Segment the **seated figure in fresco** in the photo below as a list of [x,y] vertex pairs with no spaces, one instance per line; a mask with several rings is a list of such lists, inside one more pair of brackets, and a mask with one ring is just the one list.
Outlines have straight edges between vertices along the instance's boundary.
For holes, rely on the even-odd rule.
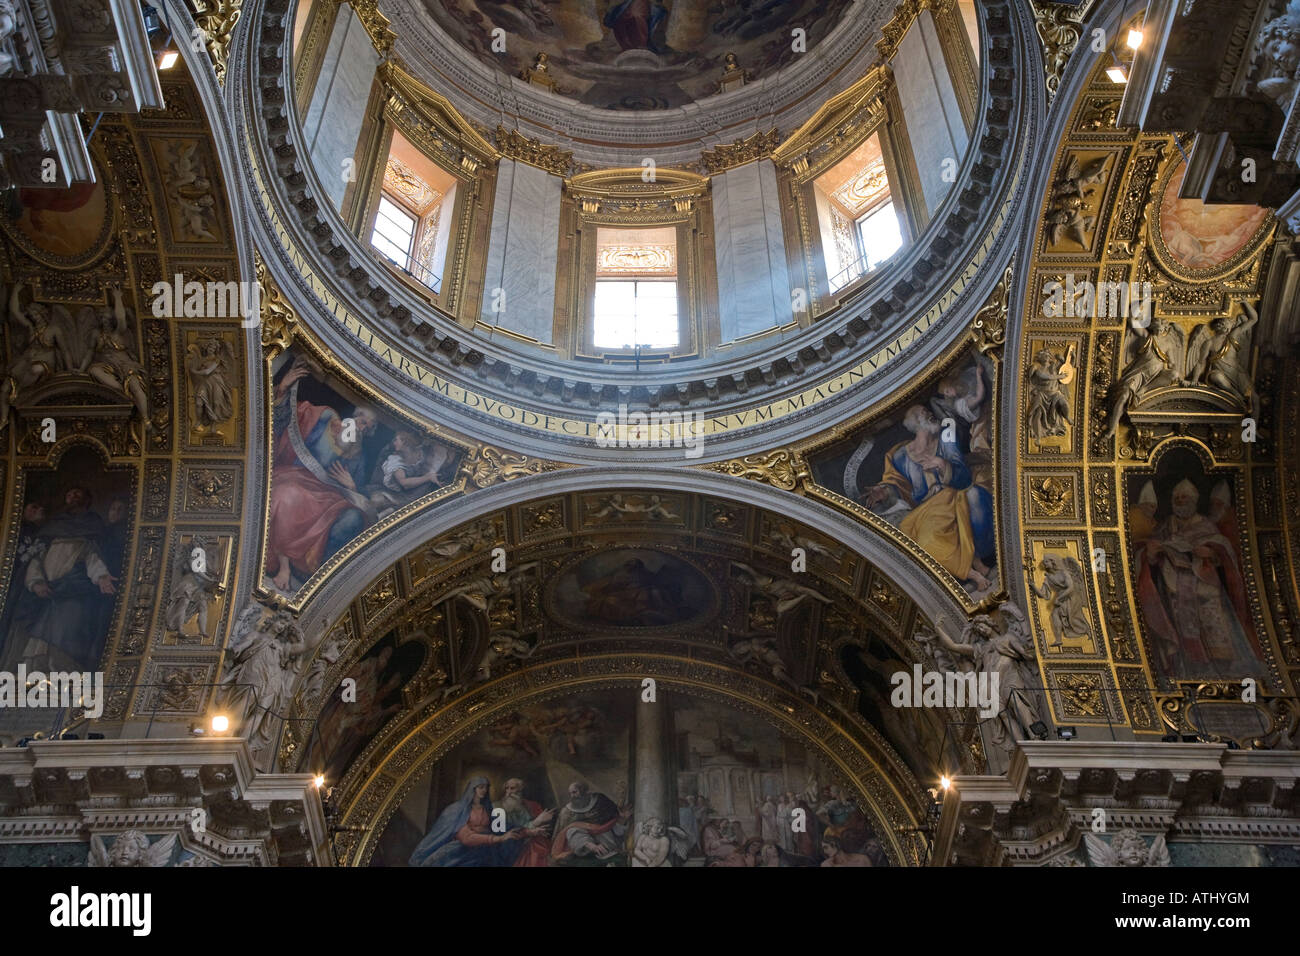
[[490,784],[486,777],[478,776],[470,779],[461,798],[444,809],[432,828],[411,854],[409,865],[439,867],[466,866],[488,867],[513,865],[520,853],[522,840],[528,835],[523,828],[508,829],[503,833],[494,833],[491,826],[493,805],[490,796]]
[[26,640],[14,648],[33,670],[88,670],[98,666],[115,601],[117,577],[110,571],[121,559],[112,551],[108,525],[91,508],[91,492],[83,486],[72,486],[65,493],[63,510],[48,519],[35,532],[19,595],[15,600],[9,641]]
[[881,482],[866,489],[863,498],[867,507],[891,521],[961,582],[972,582],[979,591],[988,590],[990,567],[984,562],[994,554],[992,496],[986,488],[972,483],[972,476],[956,441],[946,442],[941,439],[942,424],[927,407],[914,404],[905,414],[903,424],[914,438],[896,444],[886,454]]
[[311,372],[304,362],[296,362],[275,388],[274,448],[265,569],[279,590],[288,590],[293,572],[304,580],[314,573],[328,558],[375,520],[375,506],[359,490],[368,472],[363,439],[377,427],[378,421],[375,411],[360,405],[354,410],[355,440],[343,441],[344,418],[333,408],[301,400],[290,406],[295,384]]
[[622,811],[615,802],[604,794],[592,792],[586,783],[577,780],[569,786],[569,801],[561,810],[556,826],[551,851],[552,861],[569,862],[586,857],[607,860],[618,855],[623,845],[628,830],[627,819],[631,811]]

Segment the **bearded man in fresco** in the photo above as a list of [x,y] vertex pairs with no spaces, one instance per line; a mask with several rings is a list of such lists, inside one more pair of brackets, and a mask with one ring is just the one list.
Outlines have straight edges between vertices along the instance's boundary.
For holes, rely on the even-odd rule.
[[275,387],[275,441],[268,521],[266,572],[281,591],[288,591],[293,573],[306,580],[334,553],[376,519],[373,503],[359,489],[367,479],[368,465],[362,440],[376,429],[378,420],[374,410],[360,405],[354,410],[355,434],[345,441],[344,418],[333,408],[301,400],[291,403],[291,396],[296,396],[295,384],[310,374],[309,366],[298,360]]
[[972,474],[955,440],[942,441],[943,426],[928,408],[917,404],[907,410],[902,423],[914,438],[898,443],[887,452],[881,481],[864,492],[864,502],[870,509],[888,518],[901,514],[896,526],[960,581],[970,581],[981,591],[988,589],[990,568],[981,558],[993,552],[992,498],[987,489],[972,483]]
[[570,799],[560,813],[551,850],[552,859],[559,862],[570,861],[574,858],[590,857],[605,860],[618,855],[627,833],[627,818],[631,811],[622,811],[607,795],[591,792],[588,784],[578,781],[571,784],[568,791]]
[[1186,478],[1173,488],[1170,513],[1147,540],[1137,545],[1138,597],[1162,673],[1171,677],[1220,677],[1238,679],[1243,675],[1263,675],[1263,655],[1249,614],[1246,588],[1235,543],[1228,540],[1210,518],[1198,512],[1200,490]]
[[524,780],[518,778],[511,778],[505,782],[500,807],[505,810],[508,830],[521,829],[525,835],[521,840],[521,852],[513,864],[517,867],[543,867],[549,865],[550,843],[547,826],[554,817],[554,810],[543,809],[541,805],[526,797]]

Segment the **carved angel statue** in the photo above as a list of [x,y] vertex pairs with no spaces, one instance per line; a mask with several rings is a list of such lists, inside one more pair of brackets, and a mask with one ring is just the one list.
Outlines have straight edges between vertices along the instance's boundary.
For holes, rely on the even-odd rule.
[[527,577],[529,572],[538,567],[538,562],[530,562],[518,566],[509,572],[481,575],[446,593],[442,600],[450,600],[459,596],[478,610],[487,613],[491,604],[499,598],[513,591],[515,585]]
[[331,666],[339,660],[343,647],[342,635],[334,631],[324,642],[311,662],[304,684],[303,699],[307,704],[312,704],[318,699],[323,689],[326,675]]
[[112,290],[113,308],[102,307],[95,311],[97,327],[82,360],[80,369],[98,382],[130,399],[139,411],[146,431],[153,430],[144,378],[144,368],[133,356],[134,349],[130,340],[127,311],[124,306],[120,287],[114,286]]
[[787,552],[792,552],[797,548],[802,548],[806,553],[820,555],[834,562],[838,562],[842,556],[842,550],[830,548],[810,537],[798,533],[794,525],[784,522],[777,522],[772,525],[769,533],[772,541],[779,547]]
[[683,862],[688,858],[691,841],[686,831],[680,828],[666,825],[660,817],[650,817],[641,823],[639,834],[634,845],[630,866],[635,867],[669,867],[674,865],[673,857]]
[[1026,417],[1026,426],[1031,436],[1037,440],[1066,434],[1066,425],[1072,424],[1069,401],[1063,387],[1073,381],[1074,371],[1071,362],[1073,355],[1073,345],[1064,357],[1057,354],[1046,348],[1038,350],[1027,373],[1028,389],[1028,409]]
[[202,174],[202,165],[196,154],[198,146],[197,142],[181,142],[170,147],[168,155],[167,182],[169,196],[177,205],[182,223],[183,238],[214,240],[218,238],[209,230],[209,223],[215,212],[215,200],[212,194],[212,182]]
[[259,769],[268,769],[274,755],[271,749],[277,736],[290,696],[297,660],[307,648],[302,633],[287,611],[269,611],[254,602],[241,612],[232,638],[226,673],[222,679],[221,700],[233,717],[238,735],[246,738]]
[[1153,306],[1149,298],[1142,306],[1142,312],[1131,320],[1125,352],[1125,364],[1112,393],[1112,406],[1106,436],[1113,437],[1123,416],[1152,390],[1166,386],[1183,384],[1185,361],[1185,337],[1180,327],[1152,314]]
[[1045,576],[1041,584],[1035,585],[1031,577],[1030,586],[1036,596],[1050,602],[1050,627],[1053,638],[1050,647],[1061,647],[1063,638],[1075,638],[1089,636],[1090,628],[1086,610],[1087,600],[1086,583],[1082,567],[1077,559],[1068,555],[1044,554],[1039,565]]
[[741,635],[741,639],[729,644],[728,649],[729,653],[743,664],[754,663],[768,670],[774,679],[792,688],[795,692],[809,697],[816,702],[819,696],[815,688],[800,685],[791,675],[776,645],[777,639],[775,635],[753,632]]
[[180,547],[173,566],[173,586],[164,617],[167,629],[181,633],[189,622],[194,621],[198,636],[211,638],[208,628],[208,609],[213,596],[221,592],[219,578],[213,573],[219,558],[217,550],[211,542],[197,536],[192,539],[190,548]]
[[1167,867],[1172,865],[1164,834],[1156,834],[1149,849],[1144,839],[1136,830],[1122,829],[1114,834],[1109,845],[1100,837],[1092,833],[1084,833],[1089,858],[1093,867]]
[[779,616],[793,609],[809,598],[828,604],[834,603],[814,589],[785,578],[778,578],[761,572],[744,563],[732,561],[732,566],[752,589],[771,599]]
[[1277,102],[1284,113],[1288,112],[1295,98],[1297,86],[1300,82],[1300,0],[1291,0],[1283,14],[1271,20],[1263,26],[1256,40],[1264,69],[1269,75],[1258,83],[1259,91]]
[[176,833],[166,836],[151,844],[147,835],[137,829],[129,829],[118,835],[109,848],[105,848],[102,838],[92,839],[86,865],[92,867],[166,867],[170,861],[177,839]]
[[1260,400],[1254,390],[1249,370],[1249,358],[1252,328],[1259,322],[1259,316],[1253,305],[1244,299],[1239,299],[1243,313],[1235,317],[1218,316],[1194,329],[1189,340],[1187,355],[1188,379],[1190,383],[1204,385],[1226,393],[1258,417]]
[[512,658],[521,660],[530,657],[536,648],[521,638],[517,632],[509,630],[496,630],[489,635],[488,644],[475,672],[476,682],[485,682],[491,679],[493,667],[503,660]]
[[651,520],[679,520],[680,516],[672,512],[661,503],[661,496],[656,494],[648,495],[644,503],[637,504],[627,500],[623,494],[612,494],[603,498],[598,505],[594,506],[589,516],[595,519],[606,518],[615,515],[627,515],[640,514]]
[[233,413],[233,378],[236,366],[233,346],[221,336],[213,336],[187,348],[186,368],[188,373],[194,410],[194,420],[199,429],[206,430],[230,419]]
[[945,631],[944,621],[940,618],[932,637],[918,633],[917,641],[935,639],[954,658],[966,658],[974,664],[975,671],[997,676],[998,713],[990,718],[993,742],[1008,752],[1015,749],[1017,741],[1032,738],[1045,739],[1048,731],[1041,715],[1044,711],[1038,679],[1037,662],[1028,623],[1023,612],[1009,600],[998,607],[1004,623],[1001,631],[989,614],[978,614],[964,626],[960,642],[954,642]]
[[497,542],[497,535],[491,520],[483,519],[441,541],[435,542],[427,546],[427,550],[443,558],[451,558],[470,551],[486,550]]
[[1050,244],[1055,245],[1059,242],[1063,233],[1083,247],[1087,247],[1090,233],[1096,224],[1096,216],[1085,215],[1083,211],[1087,199],[1098,186],[1106,171],[1110,158],[1109,154],[1081,165],[1077,155],[1072,155],[1063,176],[1053,186],[1051,203],[1045,219]]
[[[22,392],[33,387],[55,372],[72,368],[69,358],[71,341],[69,332],[73,325],[71,317],[63,307],[32,301],[24,312],[20,304],[21,285],[14,284],[8,300],[8,316],[11,323],[9,337],[11,361],[0,384],[0,431],[8,426],[10,407]],[[18,341],[20,331],[26,340],[20,345]]]

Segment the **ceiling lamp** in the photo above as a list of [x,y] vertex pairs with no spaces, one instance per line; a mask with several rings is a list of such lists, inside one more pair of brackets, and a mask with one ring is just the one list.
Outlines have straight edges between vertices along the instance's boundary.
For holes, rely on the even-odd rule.
[[1114,83],[1122,85],[1127,83],[1127,76],[1122,66],[1117,63],[1105,69],[1107,77]]
[[1126,42],[1127,46],[1132,50],[1136,50],[1140,47],[1143,40],[1143,32],[1138,29],[1129,29],[1127,33]]

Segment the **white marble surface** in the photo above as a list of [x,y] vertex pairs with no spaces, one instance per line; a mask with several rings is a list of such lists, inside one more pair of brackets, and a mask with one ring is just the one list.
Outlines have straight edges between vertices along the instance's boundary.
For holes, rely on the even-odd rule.
[[724,342],[789,321],[791,317],[790,292],[780,217],[779,194],[774,165],[764,160],[733,169],[714,177],[712,183],[721,334]]
[[336,208],[340,208],[348,184],[343,175],[343,160],[355,156],[360,131],[378,59],[368,36],[349,6],[343,6],[340,11],[328,44],[324,61],[303,125],[306,146],[322,184]]
[[[549,343],[553,338],[554,303],[562,181],[542,169],[503,158],[499,166],[493,210],[482,309],[482,321]],[[504,289],[504,312],[493,312],[496,289]]]
[[953,185],[944,179],[945,160],[952,159],[951,169],[954,176],[965,154],[968,138],[930,12],[922,11],[915,24],[904,37],[891,63],[928,211],[933,213]]

